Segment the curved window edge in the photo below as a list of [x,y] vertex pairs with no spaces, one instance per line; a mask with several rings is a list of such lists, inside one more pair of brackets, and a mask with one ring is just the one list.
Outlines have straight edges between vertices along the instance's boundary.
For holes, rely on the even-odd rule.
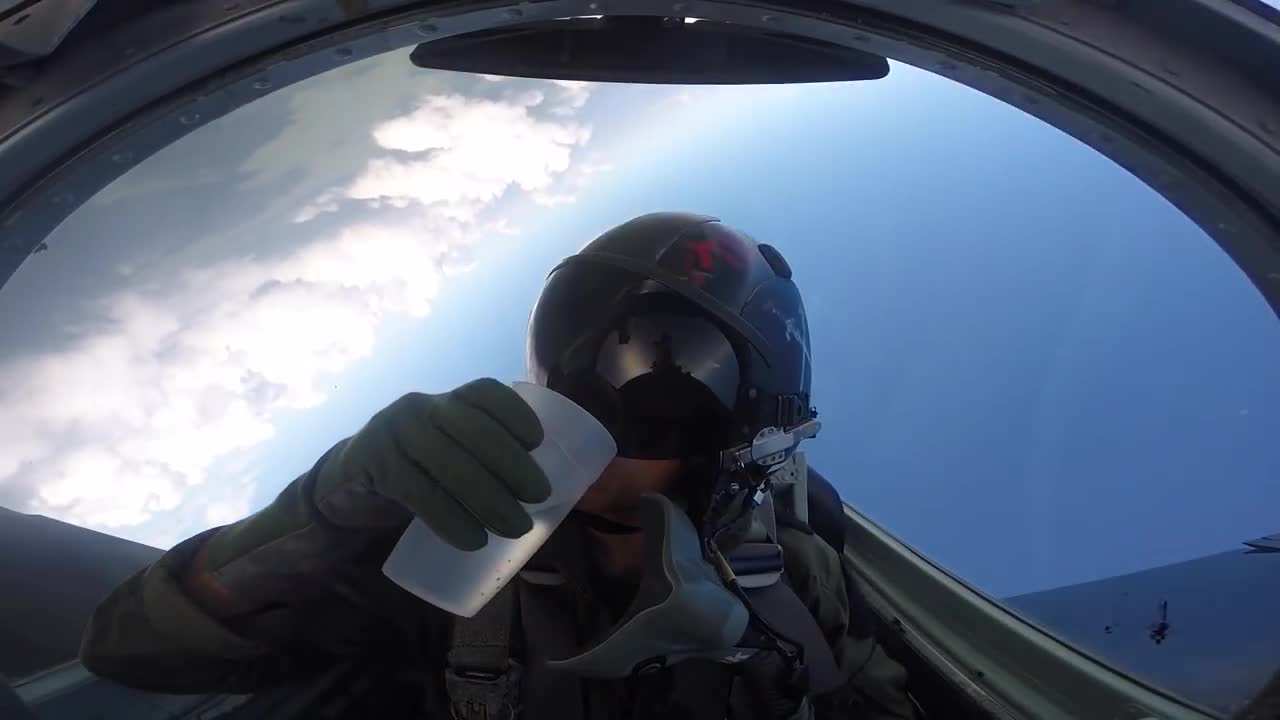
[[1040,628],[944,570],[856,510],[845,505],[850,524],[845,551],[868,602],[911,651],[937,667],[960,691],[994,717],[1081,718],[1121,718],[1135,720],[1212,720],[1215,715],[1120,672]]

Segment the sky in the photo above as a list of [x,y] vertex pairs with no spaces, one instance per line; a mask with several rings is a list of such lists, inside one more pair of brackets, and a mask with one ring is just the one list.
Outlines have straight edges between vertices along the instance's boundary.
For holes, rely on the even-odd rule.
[[410,67],[406,49],[346,67],[277,92],[199,130],[141,164],[75,213],[0,292],[0,337],[24,339],[0,351],[0,505],[47,515],[161,547],[260,508],[330,446],[404,391],[442,392],[478,376],[522,379],[525,323],[548,269],[609,227],[641,213],[677,209],[712,214],[779,248],[793,267],[809,309],[817,404],[825,427],[807,452],[848,501],[931,558],[996,598],[1092,580],[1238,548],[1241,541],[1280,531],[1280,448],[1270,437],[1280,418],[1280,328],[1256,290],[1201,230],[1125,171],[1055,129],[974,91],[901,64],[882,82],[771,88],[611,86],[432,73]]

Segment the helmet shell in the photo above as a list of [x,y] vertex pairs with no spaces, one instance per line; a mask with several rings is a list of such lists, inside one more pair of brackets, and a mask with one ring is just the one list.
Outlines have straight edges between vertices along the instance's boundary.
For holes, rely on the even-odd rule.
[[[707,447],[636,447],[656,439],[638,437],[639,426],[667,420],[688,438],[686,445],[719,445],[716,450],[745,441],[767,426],[791,426],[810,417],[811,358],[806,314],[790,269],[778,251],[709,216],[667,212],[639,216],[604,233],[552,271],[531,316],[527,344],[527,368],[531,379],[565,393],[593,412],[615,433],[622,453],[648,457],[697,452]],[[604,397],[611,391],[621,397],[621,405]],[[662,404],[676,409],[665,413]]]

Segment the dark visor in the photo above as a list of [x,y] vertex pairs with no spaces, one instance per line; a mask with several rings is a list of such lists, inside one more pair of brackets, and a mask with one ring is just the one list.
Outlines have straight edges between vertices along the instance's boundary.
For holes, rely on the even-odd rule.
[[685,457],[722,449],[730,430],[739,384],[739,363],[735,348],[718,325],[689,303],[646,278],[621,269],[582,264],[563,266],[552,274],[530,319],[526,362],[530,379],[565,395],[592,413],[614,435],[621,456],[641,458]]

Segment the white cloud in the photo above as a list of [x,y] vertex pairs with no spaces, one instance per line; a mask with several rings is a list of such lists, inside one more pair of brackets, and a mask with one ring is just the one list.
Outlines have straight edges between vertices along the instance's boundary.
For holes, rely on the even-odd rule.
[[500,218],[487,224],[484,228],[485,231],[496,235],[515,236],[520,235],[520,230],[512,225],[508,218]]
[[324,213],[335,212],[339,210],[339,201],[342,196],[341,189],[332,189],[323,193],[297,213],[294,218],[294,222],[302,223],[311,220]]
[[556,176],[568,170],[574,149],[585,144],[590,138],[590,128],[571,122],[538,119],[532,111],[545,101],[541,90],[527,90],[503,101],[448,95],[430,96],[413,112],[377,125],[372,134],[380,148],[414,155],[410,158],[389,155],[371,159],[358,177],[343,189],[323,194],[297,214],[296,221],[305,222],[324,212],[337,211],[339,197],[389,203],[402,207],[412,203],[428,207],[441,216],[463,222],[475,220],[478,212],[493,202],[512,185],[533,193],[549,187]]
[[588,161],[577,165],[572,174],[572,182],[575,187],[581,189],[598,176],[612,171],[614,167],[611,163],[600,161]]
[[548,207],[557,207],[574,203],[576,199],[575,195],[563,193],[537,192],[533,194],[532,199],[536,204]]
[[583,107],[589,98],[592,91],[592,83],[583,81],[561,80],[550,81],[559,88],[560,92],[555,106],[552,110],[553,115],[570,116]]
[[598,176],[613,170],[612,164],[597,160],[578,161],[570,170],[559,177],[554,187],[532,193],[531,198],[534,203],[546,207],[559,207],[572,204],[576,202],[578,192],[586,188],[590,182]]
[[281,258],[234,260],[187,274],[161,289],[122,292],[104,301],[107,320],[98,331],[60,352],[16,358],[0,367],[0,378],[13,379],[0,389],[0,426],[22,430],[0,440],[0,484],[16,483],[36,490],[28,509],[90,526],[110,529],[138,525],[153,513],[175,509],[188,486],[204,483],[209,465],[232,452],[251,448],[273,437],[273,417],[282,410],[310,408],[324,401],[327,379],[372,352],[380,322],[388,316],[425,316],[446,275],[464,265],[464,229],[443,220],[405,226],[358,225]]
[[251,504],[255,485],[251,479],[243,479],[230,486],[227,493],[206,503],[204,509],[204,521],[210,527],[228,524],[236,521],[246,516],[254,509]]
[[[315,196],[293,219],[303,223],[351,204],[359,209],[369,202],[392,207],[380,221],[363,222],[323,234],[311,243],[277,255],[230,259],[117,292],[97,303],[104,321],[60,351],[5,357],[0,366],[0,503],[127,536],[141,525],[135,539],[164,542],[201,528],[181,526],[166,516],[208,480],[213,465],[271,440],[279,414],[323,404],[334,375],[372,353],[381,323],[389,317],[425,317],[447,278],[471,268],[476,244],[519,233],[505,217],[493,217],[497,201],[513,187],[545,197],[558,177],[570,170],[574,150],[587,142],[590,130],[566,119],[550,120],[541,88],[500,101],[444,93],[423,98],[412,111],[373,126],[371,137],[386,154],[367,161],[354,179]],[[191,523],[224,524],[250,511],[253,479],[218,477],[218,487],[201,489],[206,510]]]

